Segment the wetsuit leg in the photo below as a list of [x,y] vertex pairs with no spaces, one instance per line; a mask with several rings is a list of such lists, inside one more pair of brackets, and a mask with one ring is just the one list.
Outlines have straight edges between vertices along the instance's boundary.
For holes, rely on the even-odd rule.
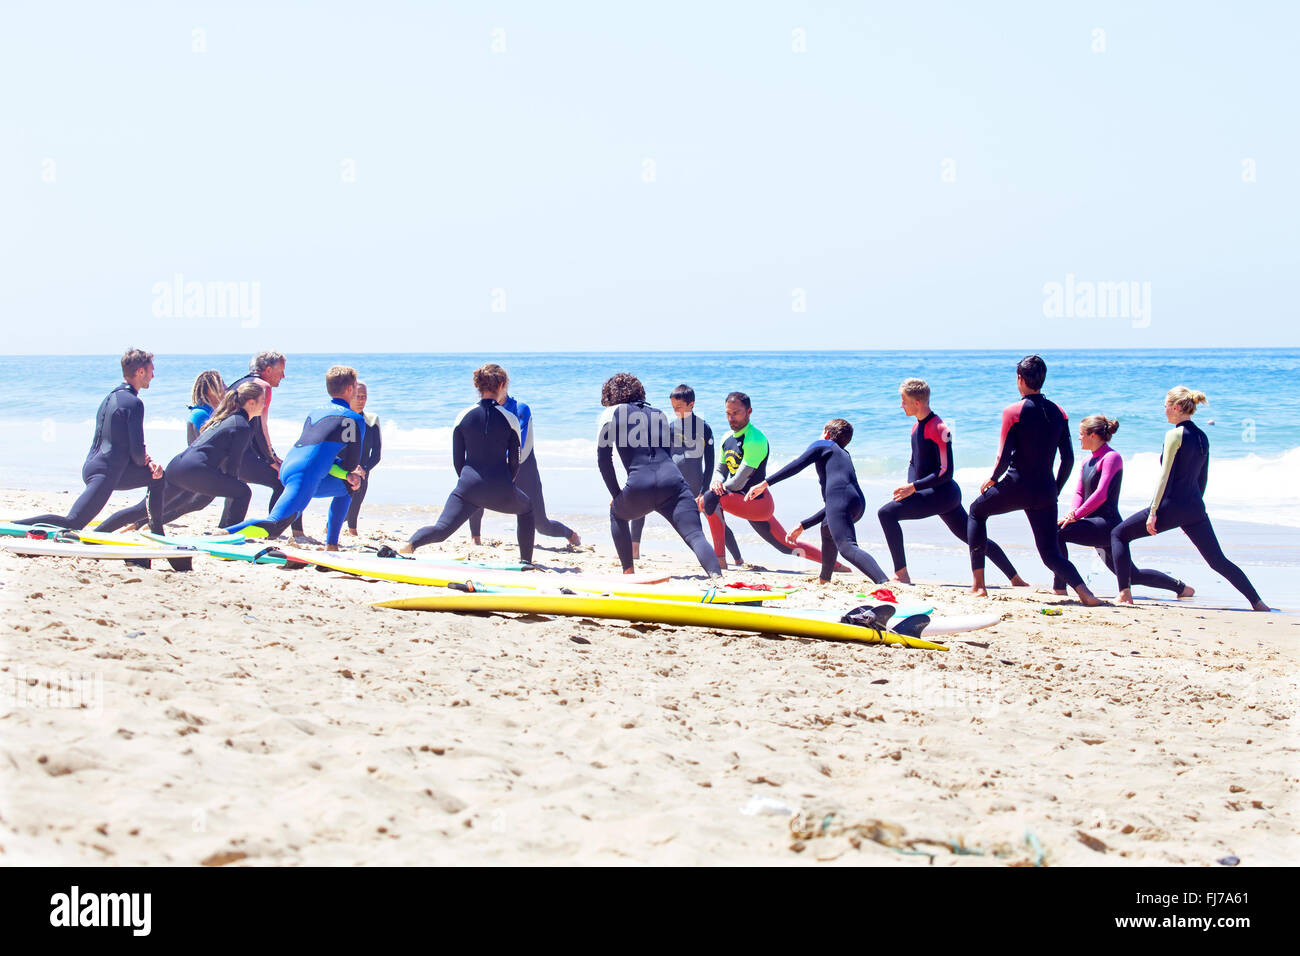
[[810,545],[802,543],[793,548],[784,542],[788,533],[774,515],[774,499],[770,492],[752,501],[745,501],[744,495],[729,492],[720,497],[710,491],[705,494],[705,512],[708,518],[716,555],[720,560],[723,555],[725,525],[718,513],[719,509],[726,513],[747,520],[758,534],[779,551],[805,558],[816,563],[821,563],[821,551]]
[[[991,540],[986,540],[985,556],[1006,576],[1009,581],[1015,579],[1018,575],[1017,571],[1012,563],[1003,550],[997,543]],[[965,510],[960,504],[956,507],[939,515],[940,518],[954,535],[965,543],[968,526],[968,516]]]
[[1054,574],[1063,577],[1069,586],[1077,588],[1083,585],[1083,579],[1076,567],[1062,554],[1058,546],[1057,507],[1054,503],[1048,507],[1026,508],[1025,513],[1030,525],[1037,549],[1043,562]]
[[988,547],[987,530],[987,521],[989,517],[1024,509],[1025,505],[1016,487],[1007,485],[1000,486],[995,485],[977,497],[970,506],[968,517],[966,539],[969,547],[972,570],[983,570]]
[[360,507],[365,497],[368,487],[368,476],[363,478],[357,491],[353,493],[348,511],[346,517],[348,527],[354,532],[357,530],[357,525]]
[[91,461],[83,469],[84,490],[67,515],[45,514],[20,519],[17,524],[50,524],[74,530],[82,530],[103,509],[114,491],[147,487],[154,515],[162,516],[165,487],[165,478],[153,479],[147,466],[131,464],[121,468],[105,467],[102,462]]
[[515,479],[515,484],[528,498],[531,503],[536,533],[547,536],[568,539],[573,535],[572,529],[562,523],[548,518],[545,509],[545,504],[539,472],[535,456],[531,455],[520,463]]
[[[888,578],[873,557],[859,546],[856,539],[855,521],[861,518],[865,511],[865,503],[859,498],[856,503],[849,506],[828,506],[823,524],[822,580],[829,580],[836,563],[835,552],[877,584],[885,583]],[[831,556],[827,557],[825,544],[828,538],[832,543]]]
[[461,496],[459,484],[448,498],[435,525],[422,527],[409,538],[409,544],[415,549],[427,544],[438,543],[445,540],[470,518],[473,511],[478,510],[481,515],[481,510]]
[[1254,605],[1260,602],[1259,595],[1242,570],[1225,556],[1218,542],[1210,521],[1207,516],[1181,527],[1210,568],[1227,580]]
[[[285,487],[274,467],[250,448],[245,454],[240,464],[238,478],[244,482],[270,488],[272,492],[268,505],[269,511],[274,512],[285,492]],[[305,501],[302,508],[294,516],[291,523],[295,534],[303,534],[301,511],[307,506]]]
[[661,501],[655,510],[670,523],[679,535],[692,550],[704,571],[711,576],[721,574],[720,563],[704,534],[696,501],[689,488],[682,486],[676,496]]
[[410,544],[415,548],[445,540],[470,519],[475,510],[487,509],[516,515],[518,544],[522,561],[531,564],[535,540],[535,528],[531,504],[526,495],[511,483],[492,483],[463,477],[447,500],[443,511],[435,525],[422,528],[411,537]]
[[[301,469],[292,472],[286,479],[283,485],[284,492],[279,498],[266,519],[244,520],[223,528],[228,533],[236,533],[256,524],[266,530],[268,537],[277,537],[295,521],[301,527],[300,515],[314,495],[316,487],[309,487],[308,475]],[[326,476],[336,481],[342,481],[332,476]]]
[[820,579],[830,581],[838,557],[838,553],[834,537],[827,521],[823,520],[820,529],[822,558],[820,574]]
[[476,538],[481,538],[481,525],[483,514],[483,508],[474,508],[468,519],[471,537]]
[[1132,587],[1132,565],[1130,549],[1131,542],[1140,538],[1149,536],[1146,526],[1148,512],[1144,510],[1136,513],[1123,520],[1111,531],[1111,550],[1113,563],[1119,589],[1124,590]]
[[[1090,516],[1078,520],[1058,530],[1058,548],[1061,553],[1068,556],[1067,544],[1076,544],[1103,549],[1108,545],[1110,538],[1110,526],[1103,517]],[[1053,586],[1055,590],[1063,590],[1066,586],[1065,578],[1057,571],[1054,575]],[[1107,565],[1113,572],[1113,564],[1108,554],[1104,551]]]

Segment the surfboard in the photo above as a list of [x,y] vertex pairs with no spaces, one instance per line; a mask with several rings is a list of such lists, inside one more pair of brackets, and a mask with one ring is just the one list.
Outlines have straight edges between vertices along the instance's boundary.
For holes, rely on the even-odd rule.
[[203,554],[195,550],[161,546],[151,547],[101,545],[28,539],[14,539],[0,542],[0,549],[16,554],[86,558],[102,560],[136,560],[192,558]]
[[236,543],[225,543],[231,536],[170,537],[146,532],[140,533],[148,539],[160,545],[187,548],[194,548],[210,556],[226,560],[234,560],[265,564],[285,565],[287,560],[272,544],[250,541],[239,535]]
[[[949,616],[933,616],[923,631],[926,636],[939,636],[964,632],[993,626],[1001,622],[1001,616],[996,614],[972,614]],[[848,609],[790,609],[783,612],[804,615],[824,620],[838,621]],[[895,618],[900,620],[913,614],[930,613],[933,609],[927,609],[921,605],[912,607],[900,607],[895,613]]]
[[919,638],[772,609],[710,604],[691,604],[632,597],[598,597],[585,595],[493,594],[439,594],[379,602],[373,606],[406,610],[424,610],[450,612],[509,612],[625,620],[636,623],[655,623],[861,642],[892,644],[922,649],[947,650],[946,646]]
[[27,525],[17,524],[10,522],[0,522],[0,536],[25,537],[33,530],[50,533],[61,532],[67,530],[59,526],[47,524]]

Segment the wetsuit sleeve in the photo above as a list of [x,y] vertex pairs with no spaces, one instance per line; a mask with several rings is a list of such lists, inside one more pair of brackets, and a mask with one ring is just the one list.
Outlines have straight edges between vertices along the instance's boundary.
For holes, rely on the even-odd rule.
[[1092,495],[1085,501],[1080,502],[1082,495],[1082,474],[1075,496],[1074,512],[1077,518],[1081,519],[1091,514],[1107,500],[1109,486],[1122,469],[1122,459],[1118,453],[1110,452],[1103,457],[1099,467],[1097,485]]
[[1208,481],[1209,455],[1207,454],[1202,464],[1200,473],[1198,477],[1198,484],[1202,498],[1203,498],[1207,487]]
[[1174,427],[1166,433],[1162,454],[1162,470],[1148,513],[1149,518],[1155,517],[1159,503],[1163,497],[1173,466],[1176,454],[1181,446],[1183,431],[1182,427]]
[[805,519],[800,522],[801,526],[806,529],[813,527],[820,523],[825,519],[826,511],[825,506],[810,517]]
[[228,475],[237,478],[241,463],[250,441],[253,433],[253,429],[250,424],[245,423],[243,427],[236,427],[235,432],[231,440],[226,457],[220,469]]
[[713,434],[711,429],[707,422],[702,422],[703,428],[703,434],[705,442],[703,472],[706,476],[714,470],[715,452]]
[[382,440],[379,421],[377,417],[373,426],[368,426],[368,431],[373,440],[370,446],[370,453],[367,457],[364,466],[368,473],[380,463],[382,448]]
[[765,436],[752,429],[745,438],[743,459],[736,472],[729,481],[725,481],[724,488],[729,491],[744,487],[750,478],[763,463],[769,453],[769,446]]
[[1058,449],[1060,456],[1060,462],[1056,478],[1056,484],[1058,496],[1066,485],[1074,463],[1074,454],[1070,430],[1068,426],[1068,417],[1062,409],[1061,414],[1066,427],[1062,429],[1058,442]]
[[452,458],[454,470],[459,478],[465,463],[466,455],[466,444],[463,432],[463,424],[458,422],[453,430],[452,441]]
[[1023,400],[1004,409],[1002,416],[998,455],[991,477],[996,481],[1009,467],[1013,445],[1011,440],[1012,434],[1018,423],[1023,404]]
[[797,458],[786,465],[767,478],[767,483],[771,485],[784,480],[802,471],[818,457],[821,450],[820,442],[814,442]]
[[951,437],[946,427],[940,423],[938,419],[931,419],[924,428],[922,439],[931,441],[937,446],[939,467],[937,471],[919,478],[913,482],[914,490],[925,490],[951,479]]
[[616,432],[616,424],[613,416],[602,419],[598,433],[597,446],[597,461],[599,471],[604,482],[612,497],[617,497],[621,490],[613,462],[613,455]]
[[531,422],[531,409],[526,403],[520,402],[516,402],[516,416],[519,422],[520,430],[520,439],[521,449],[528,446],[528,438]]
[[343,434],[347,435],[347,426],[349,422],[354,426],[355,430],[352,440],[345,442],[337,457],[338,465],[344,469],[345,473],[349,473],[359,467],[366,429],[364,419],[354,413],[355,417],[347,416],[343,425]]
[[148,459],[143,432],[144,407],[143,403],[137,399],[131,405],[127,411],[127,430],[130,460],[136,465],[144,466]]
[[511,429],[508,437],[507,454],[507,463],[512,482],[514,481],[518,473],[520,460],[520,450],[521,446],[520,442],[519,433]]

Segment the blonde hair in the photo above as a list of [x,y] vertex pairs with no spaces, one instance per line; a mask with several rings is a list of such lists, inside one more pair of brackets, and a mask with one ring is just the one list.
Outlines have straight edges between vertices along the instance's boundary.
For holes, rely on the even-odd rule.
[[347,366],[337,365],[330,368],[326,374],[326,386],[328,394],[332,397],[341,397],[342,393],[351,385],[355,385],[357,381],[357,374],[354,368]]
[[1082,419],[1079,426],[1083,432],[1100,436],[1103,442],[1109,442],[1119,427],[1119,421],[1107,418],[1102,415],[1091,415]]
[[927,382],[918,378],[910,378],[900,383],[900,392],[914,399],[928,402],[930,395],[930,388]]
[[1168,391],[1165,403],[1175,405],[1183,414],[1193,415],[1198,404],[1205,404],[1209,401],[1203,392],[1191,390],[1185,386],[1179,385]]
[[191,400],[192,404],[197,405],[207,403],[210,395],[218,395],[217,402],[226,390],[224,382],[220,372],[213,370],[202,371],[196,378],[193,387]]

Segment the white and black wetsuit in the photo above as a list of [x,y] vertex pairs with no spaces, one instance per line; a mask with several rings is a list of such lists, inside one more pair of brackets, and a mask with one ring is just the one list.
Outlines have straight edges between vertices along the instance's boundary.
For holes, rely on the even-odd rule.
[[419,529],[409,540],[413,548],[445,540],[467,521],[477,507],[517,516],[517,530],[521,561],[532,562],[535,530],[532,506],[527,496],[513,482],[519,469],[520,429],[516,417],[487,397],[458,416],[453,431],[453,464],[459,478],[436,524]]
[[[238,478],[239,468],[253,432],[246,411],[239,409],[216,425],[199,433],[194,442],[170,461],[165,470],[166,493],[162,521],[167,524],[186,514],[203,509],[219,496],[227,501],[219,525],[225,527],[244,521],[251,498],[250,487]],[[110,531],[146,520],[146,502],[141,502],[113,514],[98,526],[100,531]]]
[[[597,442],[597,462],[602,477],[613,499],[610,508],[611,533],[624,571],[633,569],[632,542],[629,520],[656,512],[666,519],[694,552],[702,567],[710,575],[720,575],[720,565],[703,532],[697,504],[671,454],[672,442],[668,419],[663,412],[643,402],[609,406],[600,418]],[[620,487],[613,461],[615,448],[627,473],[626,483]]]
[[67,515],[44,514],[22,519],[15,523],[26,524],[46,523],[76,530],[83,529],[102,509],[114,491],[147,487],[149,510],[159,520],[151,525],[160,532],[163,507],[164,477],[154,479],[148,466],[143,430],[144,406],[135,388],[124,381],[107,395],[98,409],[93,440],[83,467],[82,477],[86,487]]

